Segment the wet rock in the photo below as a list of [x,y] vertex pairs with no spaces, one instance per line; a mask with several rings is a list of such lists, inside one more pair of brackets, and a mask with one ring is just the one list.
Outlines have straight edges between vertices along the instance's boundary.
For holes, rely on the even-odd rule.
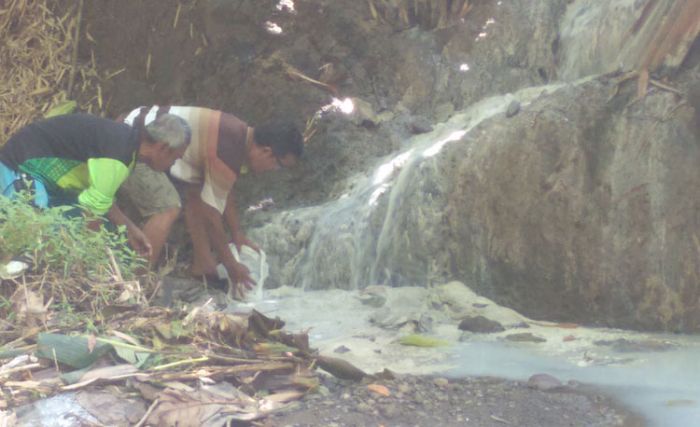
[[385,288],[381,286],[369,286],[360,292],[359,298],[362,303],[369,306],[378,308],[383,306],[386,302],[387,292]]
[[505,114],[507,118],[510,118],[516,115],[520,112],[521,105],[519,101],[515,100],[513,100],[508,106]]
[[458,328],[463,331],[467,331],[477,333],[490,333],[501,332],[505,330],[501,324],[495,321],[488,319],[483,316],[466,317],[459,323]]
[[336,347],[333,351],[335,352],[333,353],[337,353],[341,354],[346,353],[351,351],[352,350],[343,345]]
[[353,123],[367,128],[371,128],[375,127],[388,118],[384,115],[376,114],[374,107],[368,102],[359,98],[352,98],[352,102],[354,107],[351,117]]
[[410,124],[410,130],[412,134],[420,134],[430,132],[434,129],[431,123],[427,118],[421,116],[413,119]]
[[527,383],[528,387],[538,390],[545,391],[555,390],[564,387],[563,383],[555,377],[551,375],[542,373],[533,375],[528,379]]
[[443,122],[450,118],[454,113],[455,109],[453,103],[445,103],[436,107],[434,112],[436,120],[439,122]]
[[537,343],[546,342],[546,339],[535,335],[531,333],[517,333],[515,334],[511,334],[505,337],[506,340],[516,342],[528,342]]

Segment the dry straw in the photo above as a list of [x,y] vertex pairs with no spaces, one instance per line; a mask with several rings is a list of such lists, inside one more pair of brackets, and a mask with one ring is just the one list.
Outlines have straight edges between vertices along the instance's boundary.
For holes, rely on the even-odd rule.
[[[10,0],[1,3],[0,16],[0,73],[0,146],[21,127],[40,117],[52,107],[66,100],[72,65],[72,53],[76,40],[74,36],[79,22],[79,3],[75,1],[75,6],[65,8],[63,12],[59,12],[58,2],[47,0]],[[87,102],[82,103],[81,108],[88,111],[95,109],[97,97],[93,96],[97,79],[97,72],[91,64],[83,64],[76,62],[75,76],[77,81],[73,90],[73,97]]]

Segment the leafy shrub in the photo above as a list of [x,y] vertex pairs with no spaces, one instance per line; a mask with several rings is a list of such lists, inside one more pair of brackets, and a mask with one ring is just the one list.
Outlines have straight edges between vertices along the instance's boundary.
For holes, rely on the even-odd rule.
[[66,215],[71,207],[57,207],[40,210],[31,205],[27,194],[21,194],[14,201],[0,196],[0,260],[7,260],[13,257],[24,256],[32,260],[35,268],[46,269],[65,277],[86,278],[93,280],[108,280],[114,277],[114,266],[110,256],[110,250],[114,257],[122,277],[127,280],[134,277],[137,268],[144,265],[144,261],[128,247],[124,230],[110,231],[102,225],[97,232],[88,229],[86,219],[81,215],[71,217]]

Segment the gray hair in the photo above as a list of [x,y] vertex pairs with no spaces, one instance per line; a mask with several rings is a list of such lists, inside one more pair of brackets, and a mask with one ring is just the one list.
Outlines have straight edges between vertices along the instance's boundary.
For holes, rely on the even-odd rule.
[[146,126],[145,129],[149,137],[155,141],[164,142],[172,149],[179,148],[190,143],[191,131],[190,127],[186,121],[180,117],[172,114],[162,114]]

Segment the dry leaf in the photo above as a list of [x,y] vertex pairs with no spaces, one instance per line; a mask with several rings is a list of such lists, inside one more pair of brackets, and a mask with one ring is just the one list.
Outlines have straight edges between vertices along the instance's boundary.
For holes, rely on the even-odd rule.
[[180,427],[209,427],[225,425],[229,420],[252,421],[266,416],[272,410],[259,408],[256,400],[235,389],[233,392],[238,394],[228,396],[201,389],[193,393],[185,393],[166,388],[159,397],[159,403],[147,419],[147,424],[154,425],[176,425]]
[[371,391],[382,396],[387,397],[391,395],[389,389],[385,386],[378,384],[370,384],[366,387]]
[[92,334],[87,337],[87,344],[89,353],[92,353],[97,343],[97,337],[93,334]]
[[25,287],[21,287],[17,291],[11,298],[18,321],[22,324],[30,327],[38,326],[46,322],[47,308],[44,304],[43,297],[39,294],[30,290]]

